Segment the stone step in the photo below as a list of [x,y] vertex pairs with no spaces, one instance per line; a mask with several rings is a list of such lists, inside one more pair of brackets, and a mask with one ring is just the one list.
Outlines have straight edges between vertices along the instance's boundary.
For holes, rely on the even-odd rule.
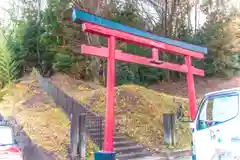
[[127,141],[122,141],[114,142],[114,147],[116,148],[117,147],[128,146],[137,145],[137,143],[133,141],[129,140],[125,140]]
[[[88,134],[91,134],[89,135],[95,137],[99,137],[100,135],[101,134],[96,132],[92,132]],[[122,136],[120,133],[116,132],[115,131],[114,136]],[[104,134],[103,131],[101,135],[103,138]]]
[[100,127],[101,126],[90,126],[92,127],[88,126],[87,125],[87,129],[88,133],[100,132],[100,130],[103,134],[104,133],[104,129],[103,126],[101,130]]
[[[93,117],[91,118],[87,118],[86,121],[89,121],[94,123],[98,122],[96,123],[100,123],[100,120],[99,119],[95,117],[96,118]],[[102,121],[102,124],[104,124],[104,121]]]
[[[89,127],[91,126],[87,127],[87,129],[89,133],[96,132],[100,132],[100,130],[99,126]],[[103,134],[104,132],[104,127],[102,127],[102,129],[101,130]],[[117,129],[115,129],[115,132],[119,132],[119,130]]]
[[[100,118],[94,115],[89,115],[87,114],[86,118],[89,119],[98,119]],[[103,121],[104,121],[104,120],[103,119]]]
[[96,123],[94,124],[88,124],[87,123],[86,128],[91,129],[99,129],[101,125],[102,129],[103,131],[104,129],[104,125],[102,125]]
[[115,152],[120,154],[127,153],[135,152],[144,150],[144,147],[139,145],[134,145],[130,146],[116,147],[114,150]]
[[103,124],[105,121],[105,120],[96,116],[90,116],[92,117],[87,116],[86,119],[86,120],[95,122],[96,121],[100,121],[101,120]]
[[137,158],[129,159],[130,160],[170,160],[168,156],[164,151],[163,153],[153,154],[150,156],[141,157]]
[[139,152],[124,154],[117,154],[116,156],[116,160],[126,160],[139,158],[143,157],[141,158],[151,156],[151,153],[146,151],[141,151],[143,152]]
[[[114,138],[114,142],[125,141],[126,141],[126,137],[124,136],[115,136]],[[102,141],[104,138],[105,137],[102,137]]]
[[130,160],[170,160],[166,157],[158,157],[149,156],[145,157],[141,157],[139,158],[127,159]]

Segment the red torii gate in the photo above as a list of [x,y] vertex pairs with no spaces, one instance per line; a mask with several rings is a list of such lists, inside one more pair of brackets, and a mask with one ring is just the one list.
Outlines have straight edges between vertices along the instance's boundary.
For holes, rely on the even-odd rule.
[[[200,69],[195,68],[192,64],[192,58],[203,59],[204,57],[204,53],[207,53],[207,49],[205,48],[192,45],[181,42],[159,37],[155,35],[145,32],[126,26],[104,19],[77,9],[73,9],[73,21],[78,22],[84,22],[82,26],[84,32],[100,35],[108,38],[108,48],[102,47],[97,47],[85,45],[81,45],[81,52],[84,54],[108,58],[107,73],[107,87],[105,123],[104,142],[104,151],[109,152],[113,152],[114,122],[115,122],[114,113],[115,89],[114,91],[115,83],[115,60],[117,60],[134,63],[150,66],[158,68],[167,69],[175,71],[187,73],[187,77],[188,93],[190,109],[190,116],[192,120],[195,118],[196,112],[196,103],[195,94],[194,79],[194,75],[204,76],[204,71]],[[121,40],[127,42],[136,44],[152,48],[152,58],[148,58],[129,54],[125,53],[120,50],[116,50],[116,40]],[[185,57],[185,64],[182,65],[166,62],[159,60],[159,50],[169,52],[170,54],[174,54]]]

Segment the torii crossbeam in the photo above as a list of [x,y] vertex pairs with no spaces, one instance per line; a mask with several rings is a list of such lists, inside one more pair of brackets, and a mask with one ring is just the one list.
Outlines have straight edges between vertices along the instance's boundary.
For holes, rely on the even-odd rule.
[[[204,59],[204,54],[207,54],[207,48],[189,44],[183,42],[172,40],[165,38],[143,31],[114,22],[94,15],[78,9],[73,9],[73,13],[72,17],[74,22],[83,22],[82,27],[84,32],[100,35],[108,38],[108,48],[100,47],[96,47],[85,45],[81,45],[81,52],[85,54],[107,58],[108,62],[107,71],[107,87],[105,123],[104,140],[104,149],[105,153],[110,153],[114,151],[113,144],[115,116],[114,117],[115,85],[115,61],[118,60],[126,62],[135,63],[153,67],[171,70],[179,72],[183,72],[187,74],[187,78],[190,116],[192,120],[195,118],[196,112],[196,103],[195,94],[194,79],[194,75],[204,76],[204,71],[200,69],[195,68],[192,64],[192,58],[200,59]],[[152,58],[148,58],[125,53],[119,50],[116,50],[116,40],[126,41],[125,42],[136,44],[143,46],[152,48]],[[185,64],[180,65],[167,62],[159,60],[159,50],[185,57]]]

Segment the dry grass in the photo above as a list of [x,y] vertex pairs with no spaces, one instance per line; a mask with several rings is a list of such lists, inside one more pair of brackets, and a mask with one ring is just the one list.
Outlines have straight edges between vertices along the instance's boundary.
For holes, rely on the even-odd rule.
[[[36,102],[32,108],[27,108],[23,105],[26,101],[31,99],[34,94],[39,94],[38,84],[35,80],[31,78],[15,86],[10,87],[0,104],[0,112],[7,116],[14,116],[23,127],[25,131],[32,141],[48,151],[53,153],[58,159],[63,160],[67,159],[67,146],[69,143],[69,122],[66,116],[56,106],[50,98],[42,94],[42,98]],[[153,150],[158,149],[163,140],[163,133],[162,114],[164,113],[175,112],[179,103],[182,103],[186,107],[187,100],[179,97],[175,97],[160,93],[154,91],[137,85],[124,85],[116,88],[116,120],[117,128],[123,133],[131,137],[140,143],[145,145]],[[71,89],[67,88],[67,85],[60,85],[69,95],[73,96],[81,102],[92,106],[92,110],[101,114],[104,115],[105,107],[105,89],[101,87],[92,87],[83,83],[76,85],[69,84]],[[191,134],[186,124],[182,124],[178,124],[177,135],[179,142],[175,148],[184,148],[190,146]],[[94,145],[88,141],[88,159],[93,159],[92,154],[96,149]]]
[[[33,95],[40,93],[39,86],[35,80],[29,80],[27,81],[23,81],[19,84],[9,87],[7,94],[3,98],[0,104],[0,112],[5,116],[14,116],[18,122],[23,128],[26,133],[33,142],[47,151],[53,153],[56,159],[63,160],[67,160],[68,153],[67,152],[67,148],[69,144],[69,133],[70,123],[64,113],[58,108],[57,108],[52,99],[47,96],[42,94],[41,98],[36,101],[32,107],[24,105],[24,102],[31,99]],[[93,159],[92,157],[95,147],[90,141],[87,141],[88,147],[88,154],[87,152],[88,159]]]
[[[140,143],[145,145],[153,150],[158,149],[161,145],[163,141],[163,126],[162,117],[163,113],[172,113],[176,111],[179,104],[182,103],[186,110],[187,106],[187,99],[183,98],[160,93],[150,89],[136,85],[123,85],[116,88],[116,108],[115,106],[117,128],[123,133],[131,137]],[[61,85],[62,89],[82,103],[91,105],[93,111],[104,115],[105,109],[105,97],[106,93],[104,88],[100,87],[94,87],[80,83],[76,86],[77,81],[73,82],[68,81],[68,85]],[[191,137],[191,132],[188,127],[189,125],[185,123],[178,123],[177,128],[177,136],[178,142],[174,149],[179,148],[186,148],[190,147]],[[65,74],[62,79],[69,79]],[[58,79],[61,79],[59,76]]]
[[[133,85],[124,85],[116,88],[116,108],[115,106],[117,128],[123,133],[131,137],[140,143],[145,145],[153,150],[157,150],[163,141],[163,124],[162,117],[163,113],[173,113],[177,110],[177,106],[181,103],[187,109],[187,99],[182,98],[178,97],[172,96],[154,91],[141,86]],[[104,115],[105,109],[105,89],[99,89],[92,91],[84,97],[84,95],[82,94],[76,97],[78,100],[91,106],[93,111]],[[178,144],[173,148],[185,148],[190,146],[191,138],[191,133],[188,127],[188,124],[178,123],[177,128],[177,134]]]
[[[32,141],[34,143],[46,150],[54,154],[58,160],[59,159],[63,160],[67,159],[67,146],[69,142],[67,137],[69,137],[68,133],[69,129],[69,122],[66,117],[61,111],[61,110],[56,107],[54,103],[47,103],[41,102],[41,99],[34,104],[33,108],[28,108],[22,104],[29,99],[40,91],[32,90],[32,88],[28,86],[22,87],[18,87],[12,86],[7,94],[3,98],[2,102],[0,104],[0,111],[6,116],[14,116],[19,124],[21,125],[26,133]],[[34,85],[34,82],[30,83]]]

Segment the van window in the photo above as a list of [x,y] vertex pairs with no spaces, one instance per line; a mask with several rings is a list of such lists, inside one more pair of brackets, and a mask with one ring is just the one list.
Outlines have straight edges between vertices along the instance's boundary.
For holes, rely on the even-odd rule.
[[[207,99],[203,104],[203,105],[201,108],[201,112],[199,116],[199,120],[202,125],[204,125],[204,127],[208,127],[219,123],[224,122],[233,118],[238,114],[239,102],[239,100],[238,95],[227,95],[223,96],[219,96]],[[214,123],[208,123],[210,122],[216,122]]]
[[13,136],[12,129],[10,127],[6,126],[0,126],[0,146],[5,145],[9,145],[13,144]]

